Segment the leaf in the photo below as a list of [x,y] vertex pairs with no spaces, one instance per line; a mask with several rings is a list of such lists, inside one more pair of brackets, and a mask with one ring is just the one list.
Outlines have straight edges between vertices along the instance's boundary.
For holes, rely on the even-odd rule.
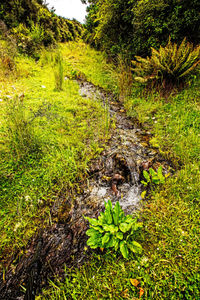
[[139,298],[141,298],[142,297],[144,293],[144,289],[140,287]]
[[146,195],[147,191],[143,191],[141,194],[141,198],[144,199]]
[[105,234],[102,239],[102,246],[104,246],[107,242],[108,244],[108,242],[110,238],[110,233],[105,233]]
[[158,177],[160,181],[160,183],[164,184],[165,182],[165,178],[162,173],[162,167],[161,165],[158,169],[157,173],[158,175]]
[[120,241],[120,250],[123,256],[123,257],[127,259],[129,254],[127,246],[125,242],[126,241],[122,241],[121,243]]
[[129,231],[132,226],[132,224],[122,223],[119,225],[120,230],[124,233]]
[[121,232],[117,232],[116,237],[121,240],[123,240],[123,233]]
[[153,177],[152,179],[152,183],[157,184],[161,183],[160,182],[160,181],[157,177]]
[[89,238],[87,242],[87,245],[93,249],[97,248],[97,246],[98,248],[100,244],[100,240],[96,238],[94,238],[93,236]]
[[105,202],[105,209],[113,210],[112,209],[112,204],[111,200],[108,200],[108,202]]
[[119,240],[115,240],[114,243],[113,248],[114,246],[115,251],[117,251],[119,247]]
[[131,284],[136,287],[141,283],[136,279],[130,279]]
[[113,210],[113,216],[114,224],[117,225],[119,224],[120,208],[120,206],[118,200]]
[[150,181],[150,177],[149,173],[145,170],[143,170],[143,175],[144,177],[147,181],[148,184]]
[[127,215],[124,220],[126,224],[127,223],[134,223],[135,222],[135,218],[134,220],[133,218],[131,215]]
[[147,182],[142,180],[141,183],[145,186],[149,185],[148,184]]
[[110,240],[109,241],[106,245],[106,248],[110,248],[114,247],[115,243],[116,240],[114,236],[111,236]]
[[98,223],[101,227],[105,222],[105,218],[103,213],[100,213],[100,216],[98,218]]
[[94,228],[91,228],[87,230],[86,233],[88,236],[92,236],[98,233]]
[[135,241],[128,241],[127,244],[128,247],[132,252],[137,253],[141,253],[142,251],[142,246],[138,243]]
[[112,213],[111,215],[112,207],[112,203],[109,199],[107,203],[105,201],[105,212],[104,214],[106,223],[108,224],[112,224],[113,222]]
[[149,172],[152,177],[156,176],[157,178],[157,174],[153,168],[149,168]]
[[99,225],[98,220],[87,217],[84,217],[85,219],[89,221],[89,223],[93,226],[98,226]]
[[117,232],[118,231],[118,227],[114,225],[111,224],[111,225],[104,224],[103,227],[104,231],[107,231],[113,234]]
[[93,229],[101,233],[105,232],[104,231],[102,227],[100,226],[95,226],[92,228],[90,229]]

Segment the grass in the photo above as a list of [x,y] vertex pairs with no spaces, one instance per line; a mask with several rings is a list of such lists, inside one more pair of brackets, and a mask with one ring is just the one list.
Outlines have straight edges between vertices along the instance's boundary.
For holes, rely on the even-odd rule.
[[[188,87],[165,100],[155,93],[143,95],[143,88],[136,85],[131,96],[124,103],[128,115],[138,120],[147,130],[152,132],[150,143],[153,147],[158,148],[164,157],[171,160],[175,167],[175,174],[167,179],[166,183],[154,190],[145,201],[141,215],[144,225],[140,240],[144,250],[142,255],[127,260],[110,252],[101,253],[95,252],[89,261],[78,269],[66,269],[66,275],[64,279],[57,278],[37,299],[163,299],[200,299],[200,272],[199,251],[200,247],[199,174],[199,155],[200,151],[199,130],[200,119],[199,108],[199,80],[198,78]],[[43,52],[41,61],[37,64],[26,58],[17,58],[18,74],[21,74],[13,90],[13,79],[1,82],[1,99],[0,108],[2,117],[8,100],[5,95],[25,93],[23,100],[25,120],[31,120],[32,131],[28,131],[37,142],[39,151],[33,151],[25,158],[16,160],[8,147],[9,143],[5,143],[6,135],[5,122],[1,116],[1,126],[4,134],[1,166],[1,180],[3,184],[3,191],[1,198],[1,218],[0,225],[2,253],[10,253],[24,245],[37,229],[43,218],[44,224],[49,222],[49,204],[56,200],[60,190],[72,187],[84,178],[89,159],[100,153],[106,128],[107,114],[100,104],[80,97],[77,84],[72,80],[65,80],[63,91],[58,92],[54,88],[54,75],[52,71],[52,54]],[[71,78],[82,76],[107,90],[118,91],[116,74],[112,66],[106,64],[103,54],[96,52],[83,44],[70,43],[62,46],[61,52],[64,58],[64,76]]]
[[96,51],[84,43],[80,42],[77,48],[77,44],[73,42],[69,42],[67,47],[63,46],[61,49],[63,56],[67,61],[67,75],[70,77],[76,76],[74,77],[84,76],[88,81],[109,91],[116,92],[118,91],[117,80],[117,76],[116,69],[113,65],[106,62],[106,58],[104,53]]
[[[143,210],[140,212],[144,227],[140,242],[144,249],[142,257],[133,257],[128,261],[119,256],[112,253],[94,254],[88,262],[78,269],[67,270],[64,280],[58,279],[50,283],[50,289],[43,292],[37,299],[143,299],[200,299],[200,264],[199,260],[200,248],[200,220],[199,201],[200,197],[199,186],[199,166],[200,143],[199,128],[200,121],[199,106],[199,79],[197,78],[188,87],[167,99],[162,98],[154,92],[143,96],[143,90],[139,85],[135,86],[132,97],[128,97],[124,104],[128,115],[136,119],[144,127],[153,134],[150,143],[153,147],[158,148],[164,157],[171,160],[176,168],[173,176],[168,178],[163,186],[155,189],[144,202]],[[137,286],[133,284],[139,282]]]
[[[64,80],[62,90],[55,89],[54,66],[54,53],[43,51],[40,61],[36,63],[33,59],[17,55],[15,62],[16,66],[16,72],[3,74],[0,83],[1,97],[0,108],[0,129],[1,135],[0,146],[0,182],[1,186],[0,207],[1,211],[0,224],[1,243],[0,254],[2,264],[4,268],[6,260],[19,250],[23,252],[22,248],[40,227],[51,222],[50,207],[62,192],[66,198],[71,190],[75,189],[78,183],[85,179],[89,161],[100,153],[109,134],[108,118],[106,109],[100,102],[80,97],[78,84],[72,80]],[[63,74],[67,73],[68,62],[65,57],[63,64]]]

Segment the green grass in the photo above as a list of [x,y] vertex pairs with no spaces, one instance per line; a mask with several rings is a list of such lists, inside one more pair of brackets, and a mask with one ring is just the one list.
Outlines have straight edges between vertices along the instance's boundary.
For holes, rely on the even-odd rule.
[[[109,134],[109,128],[107,112],[100,102],[80,97],[78,84],[72,80],[65,80],[61,91],[55,88],[54,63],[54,53],[45,52],[38,63],[26,57],[20,56],[16,57],[16,73],[12,73],[1,78],[0,127],[1,136],[0,143],[0,182],[1,186],[0,205],[1,212],[0,223],[1,244],[0,255],[3,262],[17,250],[22,248],[38,229],[39,226],[44,226],[51,222],[50,211],[51,206],[61,193],[67,197],[70,190],[75,188],[85,177],[89,161],[100,153]],[[68,62],[65,58],[63,69],[64,75],[67,70]]]
[[[128,261],[117,255],[110,253],[94,254],[88,262],[78,269],[66,270],[66,276],[64,280],[57,279],[54,283],[50,283],[51,287],[40,295],[38,299],[146,299],[200,299],[200,263],[199,259],[200,251],[200,215],[199,204],[200,196],[199,187],[200,171],[199,167],[200,143],[199,126],[200,122],[199,103],[200,96],[199,89],[199,79],[196,79],[191,85],[175,95],[167,99],[162,98],[153,92],[149,95],[142,96],[142,88],[136,85],[132,95],[124,104],[128,114],[139,121],[146,129],[151,131],[153,136],[149,143],[154,147],[158,148],[164,157],[171,160],[175,167],[175,174],[171,177],[167,178],[166,183],[154,190],[144,202],[144,207],[140,214],[144,224],[140,242],[144,249],[142,257],[134,257]],[[140,284],[136,287],[131,284],[130,279],[137,279]],[[141,288],[144,295],[140,295]]]
[[116,92],[118,91],[117,81],[117,77],[116,68],[111,63],[107,63],[104,53],[96,51],[92,49],[87,45],[81,41],[78,45],[73,42],[69,42],[67,47],[61,45],[61,49],[63,56],[67,61],[67,65],[66,67],[68,76],[73,76],[83,75],[88,81],[109,91]]
[[[139,121],[146,129],[152,132],[151,145],[159,149],[164,157],[171,160],[176,168],[173,177],[167,178],[166,183],[153,191],[145,201],[141,215],[144,225],[140,240],[144,250],[142,256],[133,257],[129,260],[124,260],[121,256],[108,252],[93,255],[88,262],[78,269],[66,269],[66,275],[64,279],[57,278],[37,299],[140,299],[188,299],[195,300],[200,298],[200,268],[199,255],[200,244],[199,171],[200,138],[199,133],[200,116],[199,111],[199,78],[188,87],[167,99],[163,99],[157,94],[142,96],[143,87],[135,86],[133,94],[124,104],[128,114]],[[107,126],[105,111],[100,104],[80,97],[77,84],[72,80],[65,80],[63,91],[55,91],[54,74],[52,68],[52,54],[43,52],[41,61],[37,64],[26,58],[18,58],[18,82],[13,84],[13,78],[1,81],[1,128],[3,128],[3,138],[1,142],[1,180],[4,188],[1,198],[1,219],[0,223],[1,243],[4,254],[21,247],[34,233],[43,219],[44,225],[50,222],[48,206],[54,201],[61,190],[71,187],[83,179],[89,159],[100,153]],[[64,75],[70,77],[84,76],[90,81],[108,90],[118,91],[116,75],[112,66],[106,64],[103,55],[82,44],[71,43],[61,47],[64,60]],[[24,105],[24,120],[29,120],[39,111],[43,112],[31,122],[31,127],[28,133],[38,146],[37,151],[31,150],[26,157],[15,159],[16,152],[11,152],[8,136],[5,134],[6,126],[2,117],[8,100],[4,95],[19,94],[25,90]],[[136,279],[140,282],[136,288],[129,279]],[[16,91],[11,87],[16,84]]]

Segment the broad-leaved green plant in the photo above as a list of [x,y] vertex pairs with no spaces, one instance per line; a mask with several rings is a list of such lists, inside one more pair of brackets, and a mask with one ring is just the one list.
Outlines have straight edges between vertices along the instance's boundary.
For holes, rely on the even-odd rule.
[[142,180],[141,183],[145,186],[147,186],[149,184],[164,184],[165,182],[165,178],[162,173],[162,166],[160,166],[157,171],[157,173],[154,169],[150,168],[149,167],[149,171],[148,173],[145,169],[143,172],[143,175],[145,180]]
[[90,229],[86,233],[89,237],[87,244],[89,246],[93,249],[98,248],[112,248],[116,251],[120,250],[120,251],[124,258],[128,258],[130,252],[138,253],[142,253],[142,247],[139,243],[135,241],[135,237],[139,230],[142,226],[142,223],[138,222],[137,218],[133,218],[130,214],[125,216],[124,212],[120,206],[118,201],[114,207],[112,207],[112,203],[109,199],[108,202],[105,202],[105,212],[101,212],[98,219],[93,219],[88,217],[84,217],[90,222]]

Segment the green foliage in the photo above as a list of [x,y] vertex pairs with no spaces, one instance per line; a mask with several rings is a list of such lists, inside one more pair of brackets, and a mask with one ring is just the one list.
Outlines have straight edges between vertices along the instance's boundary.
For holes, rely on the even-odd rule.
[[134,79],[142,83],[147,83],[152,80],[155,84],[162,84],[164,88],[170,85],[174,85],[182,81],[189,75],[196,70],[200,63],[200,45],[193,49],[193,45],[187,42],[185,38],[178,48],[177,43],[172,43],[170,37],[168,43],[165,47],[160,46],[160,48],[158,51],[152,47],[152,53],[151,57],[143,58],[136,55],[136,61],[132,62],[134,66],[134,72],[138,75]]
[[191,42],[197,45],[200,39],[200,33],[199,29],[200,17],[199,13],[200,5],[199,0],[177,0],[173,1],[169,0],[163,0],[159,1],[155,0],[108,0],[104,1],[100,0],[89,0],[88,15],[86,19],[86,31],[85,35],[88,41],[105,50],[108,54],[112,56],[127,50],[131,56],[137,55],[144,56],[149,55],[150,47],[158,49],[160,45],[164,45],[170,34],[174,42],[180,42],[185,37]]
[[[36,54],[36,51],[40,50],[43,44],[44,37],[45,35],[43,29],[37,24],[32,23],[31,27],[29,28],[22,24],[21,24],[17,27],[12,29],[11,31],[11,35],[17,40],[17,45],[20,52],[25,53],[32,55]],[[53,42],[52,40],[51,43]]]
[[[61,17],[56,16],[52,10],[50,11],[44,2],[35,0],[31,1],[27,0],[21,0],[17,1],[9,0],[1,4],[2,14],[1,18],[1,23],[5,24],[10,31],[13,37],[17,40],[17,44],[20,51],[28,54],[33,55],[44,46],[54,45],[56,41],[58,42],[62,41],[63,42],[71,40],[75,40],[76,38],[81,36],[82,32],[82,26],[79,22],[75,20],[71,21]],[[0,32],[2,31],[1,24],[0,25]]]
[[93,249],[98,248],[112,248],[116,251],[119,249],[124,258],[129,258],[129,251],[136,253],[141,253],[142,249],[141,245],[137,242],[134,239],[138,231],[142,226],[142,224],[137,222],[137,218],[133,219],[130,215],[125,216],[124,213],[119,204],[118,201],[113,209],[112,207],[112,203],[109,199],[108,202],[105,202],[105,212],[100,214],[97,220],[88,217],[84,217],[90,222],[90,229],[85,233],[90,237],[87,242],[87,245]]
[[140,55],[145,56],[148,54],[151,47],[158,49],[160,45],[164,45],[169,35],[172,37],[173,41],[178,42],[182,41],[186,37],[188,41],[194,43],[196,46],[199,42],[200,38],[200,33],[198,29],[200,20],[199,10],[200,8],[200,4],[198,0],[177,0],[173,1],[169,0],[163,0],[159,1],[155,0],[139,0],[134,2],[136,4],[133,8],[134,18],[133,22],[136,33],[133,39],[136,48],[136,52]]
[[165,182],[165,178],[162,173],[162,166],[160,166],[157,171],[157,173],[154,169],[150,168],[149,167],[149,172],[148,172],[145,170],[143,170],[143,175],[145,180],[141,181],[142,184],[146,186],[150,184],[156,184],[156,185],[160,184],[164,184]]

